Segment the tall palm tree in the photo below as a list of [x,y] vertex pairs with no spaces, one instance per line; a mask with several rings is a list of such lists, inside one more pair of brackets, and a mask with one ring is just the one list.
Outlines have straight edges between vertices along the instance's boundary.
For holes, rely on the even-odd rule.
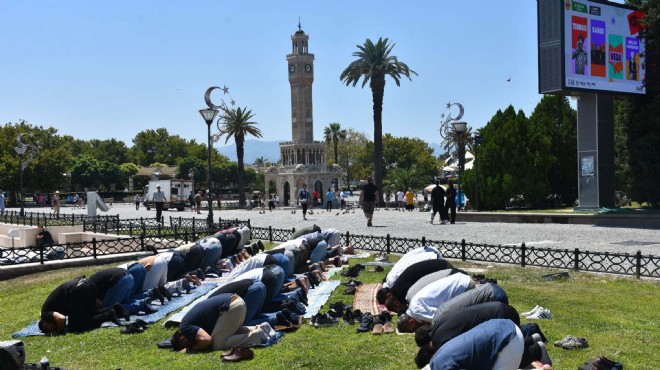
[[328,143],[332,142],[334,150],[334,163],[338,165],[338,146],[339,140],[346,140],[347,136],[347,129],[341,129],[341,125],[337,122],[329,123],[329,126],[324,129],[324,137],[326,142]]
[[266,166],[266,160],[263,156],[259,156],[261,157],[256,158],[254,164],[256,167],[257,165],[258,170],[262,170],[261,169]]
[[262,136],[260,129],[256,127],[257,122],[250,121],[255,115],[246,107],[242,109],[240,108],[225,108],[218,122],[219,135],[226,135],[225,145],[233,135],[236,146],[238,174],[239,202],[239,207],[244,207],[246,202],[245,194],[244,151],[245,136],[250,135],[261,138]]
[[346,84],[355,87],[359,80],[363,77],[362,88],[369,82],[372,93],[374,129],[374,162],[375,184],[382,194],[383,170],[382,115],[382,109],[386,76],[390,76],[399,87],[401,77],[405,76],[411,81],[410,74],[418,75],[404,63],[399,61],[397,57],[390,54],[395,44],[390,44],[387,38],[379,38],[375,44],[368,38],[363,45],[355,45],[359,50],[352,54],[356,59],[341,73],[340,80]]

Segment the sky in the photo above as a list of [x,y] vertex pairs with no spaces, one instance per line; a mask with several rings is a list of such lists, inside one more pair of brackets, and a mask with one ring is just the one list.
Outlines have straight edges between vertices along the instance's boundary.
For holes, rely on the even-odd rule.
[[[164,127],[172,134],[206,144],[207,126],[197,110],[205,108],[204,93],[209,86],[226,86],[238,106],[251,109],[266,141],[291,139],[291,106],[286,55],[291,52],[291,37],[298,29],[298,21],[309,36],[309,51],[315,55],[313,92],[315,140],[322,140],[323,129],[333,122],[373,136],[372,96],[369,88],[346,86],[338,76],[355,59],[352,54],[365,40],[386,37],[396,45],[391,52],[418,74],[410,81],[404,78],[399,87],[390,78],[386,82],[383,109],[383,132],[398,136],[417,137],[431,143],[442,142],[438,131],[448,102],[463,104],[465,111],[463,118],[474,130],[484,126],[497,111],[512,105],[530,115],[542,96],[538,94],[537,63],[536,0],[388,1],[228,1],[222,0],[174,1],[68,1],[0,0],[0,124],[16,123],[23,119],[34,125],[57,128],[59,134],[86,140],[117,138],[132,147],[132,139],[141,131]],[[224,95],[213,92],[214,102]],[[222,137],[217,146],[225,145]]]

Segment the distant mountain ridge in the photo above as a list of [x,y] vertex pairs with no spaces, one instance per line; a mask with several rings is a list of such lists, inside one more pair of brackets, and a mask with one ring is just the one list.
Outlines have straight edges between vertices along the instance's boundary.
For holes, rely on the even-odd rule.
[[[255,162],[257,158],[262,157],[267,161],[275,163],[280,159],[280,152],[279,143],[282,141],[264,141],[249,139],[245,143],[244,162],[247,164],[251,164]],[[221,154],[227,156],[231,161],[237,161],[236,148],[235,144],[229,145],[217,148]],[[440,144],[433,143],[429,143],[428,146],[434,149],[434,155],[437,156],[445,152]]]

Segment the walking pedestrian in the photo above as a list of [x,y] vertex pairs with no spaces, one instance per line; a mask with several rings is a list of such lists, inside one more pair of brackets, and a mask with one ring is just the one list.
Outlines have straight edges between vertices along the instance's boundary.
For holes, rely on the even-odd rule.
[[363,186],[360,196],[359,200],[362,205],[363,212],[368,221],[366,226],[371,227],[372,225],[372,221],[375,205],[379,200],[379,195],[377,187],[373,184],[373,180],[370,176],[367,179],[367,184]]
[[447,217],[451,224],[455,224],[456,212],[456,190],[451,180],[450,180],[448,184],[448,189],[447,187],[446,194],[447,198],[445,206],[446,206],[446,213],[451,212],[451,218]]
[[52,198],[53,211],[56,217],[59,218],[60,210],[60,200],[59,191],[56,191]]
[[309,197],[310,195],[307,189],[307,185],[303,183],[303,188],[299,190],[297,197],[297,202],[302,206],[303,212],[303,219],[306,220],[306,215],[309,202]]
[[161,222],[161,218],[165,200],[165,195],[163,191],[162,192],[161,187],[162,186],[158,185],[156,187],[156,191],[154,191],[153,196],[153,200],[155,204],[156,210],[156,216],[157,222]]
[[139,210],[139,206],[140,206],[141,199],[139,195],[140,194],[136,194],[134,198],[134,199],[136,210]]
[[445,222],[443,219],[443,209],[445,206],[445,201],[444,197],[445,193],[444,189],[439,185],[439,180],[436,180],[435,184],[436,186],[432,189],[431,193],[432,213],[430,218],[429,223],[433,224],[433,221],[435,217],[436,213],[439,213],[441,224],[444,224]]
[[333,193],[331,189],[329,188],[327,193],[326,194],[326,210],[327,212],[331,212],[332,210],[333,197]]

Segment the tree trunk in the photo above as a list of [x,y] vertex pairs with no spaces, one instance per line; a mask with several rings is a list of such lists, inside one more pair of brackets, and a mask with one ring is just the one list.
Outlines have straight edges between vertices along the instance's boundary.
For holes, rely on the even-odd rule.
[[373,76],[371,80],[371,86],[373,98],[374,139],[374,184],[376,185],[380,198],[378,206],[383,206],[384,199],[382,190],[383,176],[383,153],[382,130],[382,109],[384,93],[385,80],[384,75]]
[[237,182],[239,190],[239,206],[241,209],[245,207],[246,201],[245,193],[244,191],[245,187],[244,166],[244,137],[240,136],[235,136],[235,140],[237,151],[237,160],[238,182]]

